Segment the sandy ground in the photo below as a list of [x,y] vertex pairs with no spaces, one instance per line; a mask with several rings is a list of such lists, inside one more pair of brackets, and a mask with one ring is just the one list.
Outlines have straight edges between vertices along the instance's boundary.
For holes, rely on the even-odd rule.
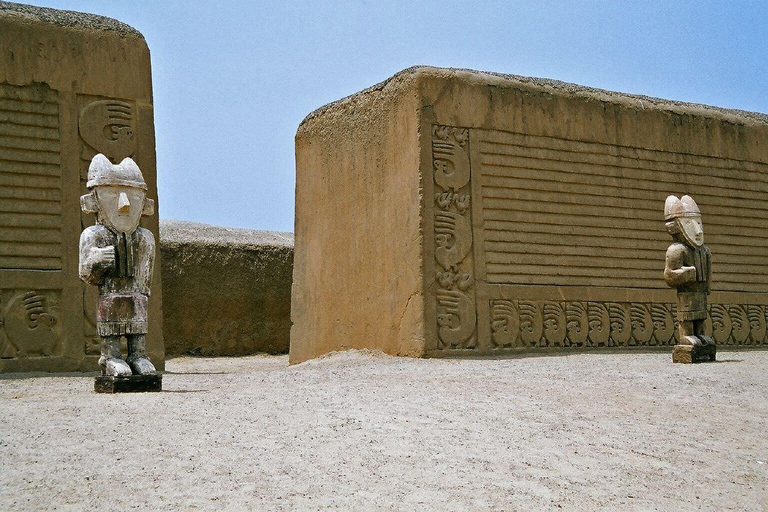
[[89,375],[0,377],[0,510],[441,510],[711,510],[768,511],[768,352],[721,352],[716,364],[672,365],[670,354],[610,354],[492,360],[414,360],[361,352],[342,353],[288,368],[287,357],[181,358],[169,360],[162,394],[94,395]]

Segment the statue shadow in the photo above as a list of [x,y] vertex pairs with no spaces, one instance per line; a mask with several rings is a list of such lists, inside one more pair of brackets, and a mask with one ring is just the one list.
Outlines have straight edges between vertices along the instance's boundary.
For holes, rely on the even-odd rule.
[[164,371],[162,375],[229,375],[232,373],[230,372],[180,372]]

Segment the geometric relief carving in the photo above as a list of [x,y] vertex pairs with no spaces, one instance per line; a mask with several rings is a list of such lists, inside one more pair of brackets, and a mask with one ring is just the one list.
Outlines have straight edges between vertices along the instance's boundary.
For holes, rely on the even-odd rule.
[[750,325],[748,316],[744,307],[737,305],[729,305],[728,309],[732,327],[731,338],[735,344],[741,345],[745,343],[750,333]]
[[562,303],[548,301],[543,304],[543,314],[544,318],[543,327],[543,331],[547,346],[556,346],[565,347],[568,343],[566,338],[567,330],[567,318],[565,310]]
[[443,126],[434,126],[432,143],[434,176],[435,182],[441,189],[446,190],[451,189],[457,191],[469,183],[470,177],[470,164],[467,150],[469,134],[468,129]]
[[650,309],[647,304],[637,304],[633,303],[630,307],[631,312],[632,332],[628,343],[632,345],[643,345],[656,344],[653,336],[654,332],[654,324]]
[[731,339],[732,323],[728,308],[724,305],[720,304],[712,304],[709,309],[709,315],[711,319],[712,325],[713,336],[718,344],[726,344]]
[[84,142],[98,153],[104,154],[114,162],[133,155],[136,149],[135,128],[135,120],[132,103],[111,99],[90,102],[81,109],[79,120],[79,132]]
[[588,318],[586,303],[580,302],[575,302],[566,304],[567,331],[568,339],[571,346],[578,347],[585,347],[589,334],[589,316]]
[[668,305],[655,303],[650,305],[651,316],[653,320],[654,328],[654,341],[653,345],[669,345],[672,339],[677,331],[676,312],[673,305]]
[[435,195],[434,233],[436,272],[436,290],[438,337],[438,349],[471,349],[476,347],[476,309],[474,287],[472,245],[469,143],[469,133],[468,129],[434,125],[432,132],[432,161],[436,188]]
[[2,328],[0,339],[0,358],[10,358],[43,357],[61,355],[61,343],[59,309],[60,292],[48,290],[4,290],[0,296],[4,299],[0,321]]
[[544,328],[543,321],[542,309],[536,302],[524,301],[518,302],[518,309],[520,317],[520,336],[524,346],[533,347],[539,346],[542,340],[542,336]]
[[756,345],[765,343],[766,335],[766,313],[765,308],[761,306],[750,305],[746,306],[748,318],[750,326],[750,344]]
[[[81,140],[80,155],[80,166],[81,194],[85,194],[88,168],[92,159],[97,153],[101,153],[108,157],[113,163],[117,163],[128,157],[133,157],[137,147],[137,123],[135,102],[115,99],[104,99],[97,97],[81,95],[78,98],[80,110],[78,125],[78,129]],[[92,214],[81,211],[81,228],[94,224],[96,217]]]
[[[497,349],[535,347],[554,347],[655,346],[670,346],[676,344],[675,304],[648,303],[525,301],[494,299],[490,301],[492,341],[492,348]],[[734,305],[714,304],[709,308],[711,329],[716,341],[721,344],[761,345],[766,343],[767,327],[766,307],[761,305]]]
[[508,300],[496,300],[491,302],[491,314],[492,342],[495,348],[509,348],[515,346],[520,346],[518,342],[520,326],[519,319],[516,308],[513,302]]
[[609,345],[610,333],[610,318],[607,305],[603,303],[588,302],[589,331],[589,341],[593,347],[605,346]]
[[611,345],[616,346],[627,346],[631,340],[632,334],[632,322],[629,304],[609,303],[608,307],[610,318],[610,327]]
[[60,270],[62,266],[62,243],[61,239],[62,217],[62,196],[60,154],[58,94],[45,84],[40,83],[22,87],[0,84],[0,269],[23,269]]

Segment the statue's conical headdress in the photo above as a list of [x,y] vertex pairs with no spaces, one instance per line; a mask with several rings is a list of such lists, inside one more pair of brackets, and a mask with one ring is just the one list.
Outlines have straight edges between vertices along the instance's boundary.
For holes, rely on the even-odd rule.
[[671,195],[666,198],[664,211],[665,215],[665,220],[669,221],[675,218],[684,217],[690,217],[701,216],[700,210],[693,198],[685,194],[680,200],[675,195]]
[[147,186],[142,174],[138,166],[131,158],[127,157],[118,165],[113,165],[104,154],[97,154],[92,160],[89,168],[87,186],[90,190],[93,187],[103,185],[110,185],[125,186],[147,190]]

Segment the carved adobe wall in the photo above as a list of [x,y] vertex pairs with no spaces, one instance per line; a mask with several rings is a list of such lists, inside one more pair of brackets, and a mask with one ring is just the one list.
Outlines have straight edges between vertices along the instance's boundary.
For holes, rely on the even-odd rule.
[[[438,329],[426,351],[431,356],[508,353],[553,349],[624,348],[675,345],[675,292],[667,288],[662,276],[665,251],[671,241],[663,225],[663,205],[667,194],[692,194],[702,209],[707,243],[713,253],[713,286],[708,327],[719,344],[745,346],[766,345],[766,305],[768,301],[768,239],[761,234],[768,221],[768,116],[617,94],[548,81],[462,71],[451,73],[426,73],[422,88],[423,102],[422,133],[431,130],[431,144],[423,144],[422,172],[429,168],[434,179],[425,181],[425,192],[435,200],[424,205],[434,223],[425,230],[435,235],[425,238],[426,288],[430,290],[433,273],[436,285],[427,323]],[[462,133],[459,141],[447,136]],[[467,212],[454,211],[459,203]]]
[[[149,188],[147,196],[157,201],[154,133],[149,49],[140,33],[123,23],[99,16],[0,2],[0,191],[0,372],[97,370],[99,348],[95,325],[96,287],[85,287],[78,278],[78,241],[82,228],[94,224],[94,216],[81,214],[78,197],[86,192],[87,165],[98,151],[117,162],[129,155],[139,164]],[[158,260],[153,281],[148,342],[149,355],[160,370],[164,367],[161,302],[160,265]],[[158,238],[158,216],[141,220]]]
[[[311,195],[297,185],[297,220],[291,353],[321,353],[350,347],[345,333],[399,318],[383,309],[373,314],[358,306],[370,295],[398,300],[402,310],[408,298],[393,294],[392,282],[413,271],[394,251],[374,255],[355,243],[378,232],[378,215],[367,219],[366,208],[381,192],[363,186],[374,176],[419,177],[419,227],[402,222],[399,235],[400,244],[421,239],[421,293],[424,299],[423,346],[410,355],[443,356],[499,355],[535,351],[669,346],[675,344],[675,294],[663,280],[664,257],[670,239],[664,227],[663,208],[667,194],[691,194],[702,209],[707,244],[712,251],[713,280],[708,327],[720,345],[765,346],[768,298],[768,198],[768,116],[603,91],[555,81],[479,72],[421,67],[406,70],[386,82],[319,110],[307,119],[297,135],[297,173],[300,184],[308,173],[320,180]],[[323,256],[323,268],[340,268],[337,278],[350,283],[367,270],[369,258],[393,261],[386,274],[345,289],[344,305],[321,284],[312,290],[310,302],[303,297],[301,253],[310,250]],[[357,143],[355,126],[381,117],[380,126],[416,121],[420,130],[401,134],[386,157],[371,153],[371,143]],[[297,329],[308,320],[323,326],[326,311],[334,311],[334,331]],[[397,347],[383,339],[356,341],[355,345],[398,353]],[[308,201],[333,212],[332,216],[298,217]],[[396,113],[382,105],[416,97],[418,108]],[[309,151],[347,153],[344,160],[305,160]],[[333,182],[329,175],[354,176],[359,185],[352,197],[346,185]],[[418,147],[419,165],[394,165],[399,156]],[[417,190],[388,195],[390,201],[415,200]],[[354,217],[339,240],[337,217]],[[337,256],[353,248],[359,251],[356,260],[340,262]],[[383,130],[370,140],[389,140],[391,133]]]

